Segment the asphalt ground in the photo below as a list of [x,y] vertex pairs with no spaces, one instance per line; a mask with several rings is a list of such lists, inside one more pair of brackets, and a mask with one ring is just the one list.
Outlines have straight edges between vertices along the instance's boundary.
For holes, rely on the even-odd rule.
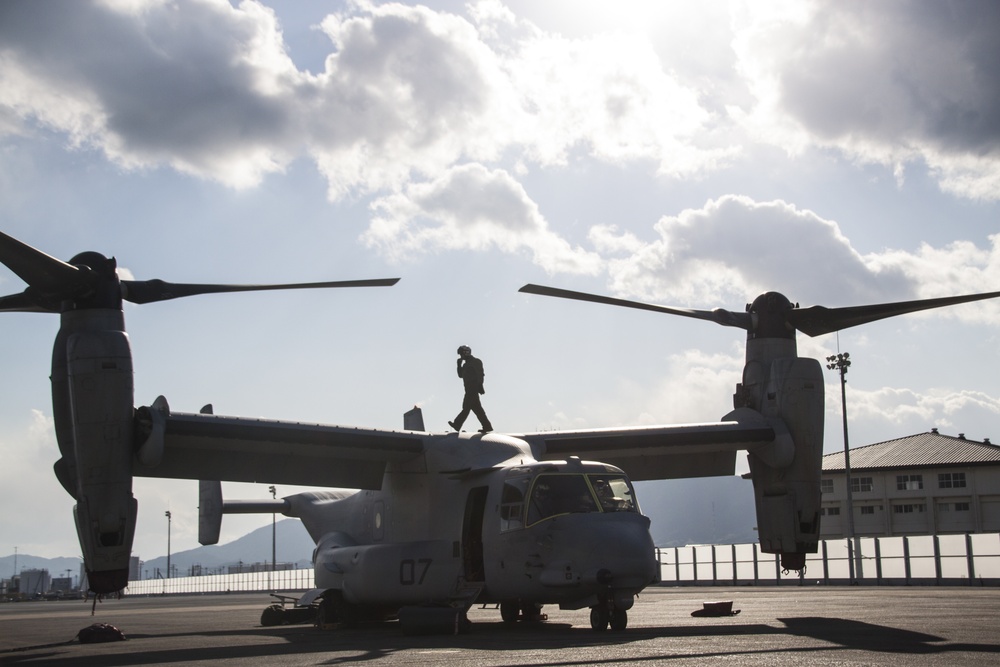
[[[442,665],[446,666],[537,665],[723,665],[757,667],[773,665],[886,665],[916,667],[927,665],[1000,665],[1000,589],[963,587],[844,587],[790,586],[731,588],[658,587],[645,590],[630,613],[628,630],[597,633],[590,629],[588,610],[566,611],[545,607],[548,618],[544,623],[503,625],[497,609],[476,607],[470,610],[471,630],[460,635],[416,636],[404,634],[396,622],[323,630],[307,625],[261,627],[260,614],[271,598],[262,594],[246,594],[129,598],[100,602],[91,617],[91,603],[83,600],[0,604],[0,665],[59,665],[115,667],[122,665],[336,665],[356,662],[377,665]],[[81,644],[76,633],[95,622],[117,626],[128,639],[111,643]],[[721,617],[693,617],[705,602],[731,600],[739,614]]]

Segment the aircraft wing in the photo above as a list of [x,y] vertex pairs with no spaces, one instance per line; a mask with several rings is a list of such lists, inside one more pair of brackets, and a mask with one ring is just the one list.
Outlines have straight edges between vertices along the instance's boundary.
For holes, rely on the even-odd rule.
[[380,489],[386,466],[392,462],[402,461],[422,455],[427,434],[414,431],[397,431],[229,417],[207,414],[172,413],[155,405],[150,408],[140,408],[137,420],[143,433],[136,439],[141,441],[133,468],[133,475],[145,477],[210,480],[371,489]]
[[717,423],[544,432],[517,435],[530,443],[539,460],[563,459],[569,456],[577,456],[585,460],[596,460],[619,467],[634,481],[732,475],[735,471],[735,452],[769,445],[776,440],[775,430],[763,420],[729,421]]

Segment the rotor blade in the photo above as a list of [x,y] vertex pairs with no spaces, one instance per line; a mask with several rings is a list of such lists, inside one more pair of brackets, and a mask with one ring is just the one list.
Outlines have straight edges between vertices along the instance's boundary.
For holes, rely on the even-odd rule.
[[0,261],[31,287],[43,294],[61,294],[88,287],[84,272],[77,267],[66,263],[0,232]]
[[710,311],[668,307],[590,294],[562,289],[529,284],[519,288],[521,292],[605,304],[663,313],[710,321],[725,326],[730,326],[750,330],[751,320],[749,313],[737,313],[721,309]]
[[123,298],[134,303],[143,304],[183,297],[207,294],[255,291],[353,287],[391,286],[398,282],[399,278],[385,279],[356,280],[325,282],[286,284],[255,285],[190,284],[166,282],[158,279],[143,281],[121,280]]
[[38,312],[53,313],[58,311],[38,304],[25,292],[4,296],[0,297],[0,312]]
[[1000,292],[986,293],[890,303],[838,308],[828,308],[820,306],[792,310],[788,314],[789,321],[798,330],[810,336],[816,336],[837,331],[878,320],[903,314],[981,300],[1000,297]]

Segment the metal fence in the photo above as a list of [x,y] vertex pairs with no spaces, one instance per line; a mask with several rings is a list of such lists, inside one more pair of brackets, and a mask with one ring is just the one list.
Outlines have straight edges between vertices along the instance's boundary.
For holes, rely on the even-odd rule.
[[[760,552],[758,544],[684,546],[656,549],[663,585],[773,585],[801,583],[887,585],[1000,585],[1000,533],[983,534],[863,538],[821,541],[818,553],[808,555],[805,572],[783,572],[777,556]],[[130,581],[126,592],[130,595],[272,591],[304,591],[313,587],[313,569],[300,569]]]
[[313,587],[314,570],[306,569],[251,572],[233,574],[151,579],[128,582],[127,595],[152,595],[190,593],[212,593],[309,590]]
[[1000,585],[1000,533],[952,535],[876,537],[820,541],[818,554],[808,554],[804,573],[782,571],[778,556],[762,553],[758,544],[689,546],[657,549],[663,583],[678,585],[741,585],[795,583],[803,582],[833,584],[898,585]]

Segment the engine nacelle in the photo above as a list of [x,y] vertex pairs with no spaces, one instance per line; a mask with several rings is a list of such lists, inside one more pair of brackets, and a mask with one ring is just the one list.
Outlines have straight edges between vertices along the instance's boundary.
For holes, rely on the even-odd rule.
[[74,510],[78,533],[91,590],[100,594],[120,591],[127,585],[129,561],[135,528],[137,504],[132,494],[133,424],[133,378],[130,348],[127,335],[121,331],[79,331],[66,338],[66,364],[71,413],[77,505]]
[[760,412],[774,425],[783,424],[794,445],[794,455],[789,463],[777,459],[767,450],[757,453],[750,451],[748,456],[754,489],[760,546],[765,553],[781,554],[783,568],[797,571],[804,566],[806,553],[815,553],[818,548],[820,522],[824,405],[824,387],[821,365],[814,359],[792,357],[774,360],[770,365],[769,377],[760,396]]

